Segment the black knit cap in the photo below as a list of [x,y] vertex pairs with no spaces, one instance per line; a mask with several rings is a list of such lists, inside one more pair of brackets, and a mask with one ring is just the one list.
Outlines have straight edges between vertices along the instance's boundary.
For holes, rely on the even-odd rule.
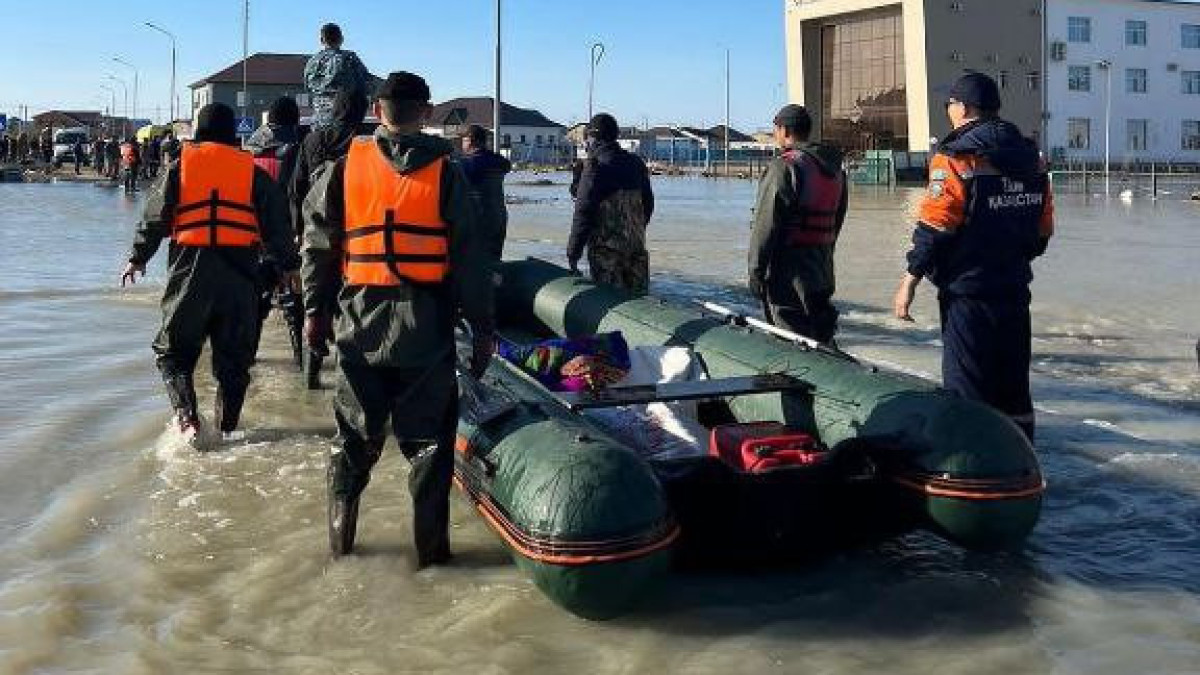
[[376,95],[378,99],[399,102],[412,102],[425,103],[429,101],[431,97],[430,90],[425,80],[416,74],[404,71],[392,72],[379,88]]
[[238,145],[236,130],[236,117],[232,108],[222,103],[214,103],[203,106],[197,113],[194,136],[195,142],[212,142],[235,146]]
[[1002,104],[997,83],[989,76],[983,73],[971,71],[965,74],[952,85],[944,90],[948,102],[951,100],[963,103],[984,112],[994,112],[999,110]]
[[606,113],[601,113],[595,115],[590,121],[587,128],[587,132],[588,136],[604,141],[615,141],[619,136],[620,131],[617,120],[611,115]]

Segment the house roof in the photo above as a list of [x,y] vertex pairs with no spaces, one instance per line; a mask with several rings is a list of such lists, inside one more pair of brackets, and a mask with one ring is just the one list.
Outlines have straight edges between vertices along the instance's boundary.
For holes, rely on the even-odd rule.
[[[245,60],[247,65],[246,80],[248,84],[263,85],[304,85],[304,69],[310,55],[300,54],[255,53]],[[194,89],[213,83],[241,83],[243,75],[242,70],[242,59],[228,67],[190,85],[189,88]]]
[[57,126],[94,126],[100,122],[103,115],[100,111],[69,111],[51,110],[32,116],[36,124],[43,125],[47,124]]
[[[491,129],[493,122],[493,97],[464,97],[449,100],[434,107],[431,119],[431,124],[443,126],[461,126],[475,124]],[[564,126],[550,120],[536,110],[520,108],[501,102],[501,125],[506,126],[555,128],[565,128]]]
[[[753,142],[756,140],[751,136],[729,127],[729,141],[732,143],[740,143]],[[708,130],[708,135],[713,138],[724,143],[725,125],[717,125]]]

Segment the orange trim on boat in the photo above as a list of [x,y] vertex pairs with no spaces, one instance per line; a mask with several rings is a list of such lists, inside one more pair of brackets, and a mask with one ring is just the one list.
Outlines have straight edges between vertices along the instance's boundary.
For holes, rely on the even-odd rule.
[[[553,547],[556,543],[541,541],[523,534],[485,495],[476,495],[466,484],[457,470],[453,481],[469,498],[491,528],[499,534],[509,547],[528,559],[547,564],[570,566],[620,562],[642,557],[669,548],[682,535],[679,525],[672,523],[669,529],[655,540],[633,549],[611,553],[570,553],[545,550]],[[562,542],[562,546],[573,546],[585,549],[609,547],[620,542]]]
[[916,473],[907,475],[891,475],[891,480],[903,486],[930,496],[986,501],[999,500],[1022,499],[1041,495],[1047,487],[1046,481],[1039,475],[1016,481],[999,479],[957,479],[925,474]]

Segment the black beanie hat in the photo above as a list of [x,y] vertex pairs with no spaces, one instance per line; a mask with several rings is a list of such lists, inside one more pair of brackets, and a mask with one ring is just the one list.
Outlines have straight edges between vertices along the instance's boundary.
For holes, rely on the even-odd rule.
[[595,115],[588,124],[587,132],[589,136],[602,141],[616,141],[620,133],[618,124],[616,120],[612,115],[605,113],[601,113]]
[[212,142],[235,146],[238,145],[235,113],[229,106],[222,103],[212,103],[201,108],[197,114],[195,127],[194,140],[198,142]]
[[416,74],[404,71],[392,72],[379,88],[377,95],[378,99],[387,100],[395,102],[408,102],[427,103],[431,97],[431,92],[425,80]]
[[272,124],[288,126],[298,125],[300,121],[300,112],[297,102],[291,97],[284,96],[277,99],[273,102],[268,112],[268,122]]

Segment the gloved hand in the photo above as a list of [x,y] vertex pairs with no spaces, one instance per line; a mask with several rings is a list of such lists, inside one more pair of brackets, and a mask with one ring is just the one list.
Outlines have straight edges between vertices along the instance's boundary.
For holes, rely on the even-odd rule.
[[752,273],[749,278],[748,286],[753,297],[760,300],[765,299],[765,281],[756,274]]
[[472,338],[472,350],[470,366],[471,375],[478,380],[485,373],[495,351],[495,341],[493,335],[477,335]]
[[122,273],[121,282],[123,288],[127,283],[131,285],[136,283],[137,275],[145,276],[146,268],[144,264],[129,262]]
[[318,352],[324,350],[326,343],[332,338],[332,322],[330,317],[318,314],[314,315],[310,315],[305,318],[304,331],[305,340],[309,348]]
[[578,267],[580,257],[573,257],[568,253],[568,262],[569,268],[571,273],[577,275],[582,275]]

